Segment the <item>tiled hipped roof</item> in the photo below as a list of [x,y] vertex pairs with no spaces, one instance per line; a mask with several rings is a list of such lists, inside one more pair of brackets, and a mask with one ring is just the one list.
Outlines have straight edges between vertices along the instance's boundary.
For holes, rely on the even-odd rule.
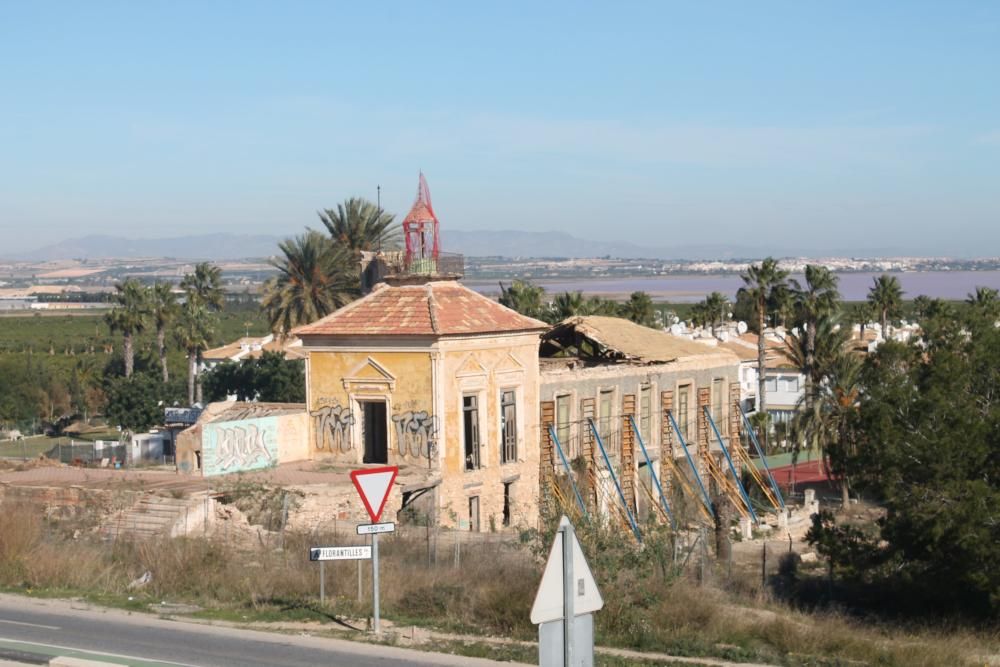
[[543,330],[549,328],[545,323],[522,315],[453,281],[441,281],[409,286],[377,286],[373,292],[317,321],[293,331],[299,337],[333,335],[462,335]]

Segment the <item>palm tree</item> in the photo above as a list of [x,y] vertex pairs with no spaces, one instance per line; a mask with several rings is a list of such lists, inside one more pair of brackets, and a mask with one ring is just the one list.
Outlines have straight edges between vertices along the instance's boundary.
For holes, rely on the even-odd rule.
[[625,317],[633,322],[644,326],[651,327],[655,326],[654,306],[651,297],[646,293],[642,291],[635,291],[630,296],[629,300],[625,302],[622,308],[622,312]]
[[304,234],[286,240],[278,244],[283,256],[269,261],[278,271],[278,275],[270,279],[265,286],[262,307],[268,318],[272,331],[280,335],[286,335],[294,328],[317,320],[348,303],[357,295],[357,276],[349,272],[350,262],[344,249],[335,245],[328,237],[315,230],[309,230]]
[[825,267],[811,264],[805,267],[805,288],[796,280],[791,280],[794,297],[796,318],[804,330],[804,356],[802,368],[806,378],[805,396],[811,397],[810,385],[813,381],[816,362],[816,335],[818,320],[834,313],[838,307],[840,295],[837,289],[838,277]]
[[882,335],[883,340],[887,340],[887,330],[889,319],[897,317],[901,309],[903,292],[898,279],[887,274],[883,274],[874,279],[874,283],[869,291],[867,300],[879,316]]
[[[195,299],[187,299],[180,310],[174,332],[177,342],[187,355],[188,365],[188,404],[193,405],[196,398],[196,378],[198,373],[201,354],[208,348],[209,340],[212,334],[212,315],[206,305]],[[200,383],[198,383],[198,393],[200,395]],[[200,403],[201,396],[197,396]]]
[[167,283],[157,283],[149,289],[149,298],[152,320],[156,330],[156,338],[162,373],[162,383],[168,383],[169,377],[166,349],[166,330],[176,316],[178,306],[176,296],[171,285]]
[[729,299],[723,294],[717,291],[709,294],[692,308],[692,322],[698,326],[708,326],[715,337],[716,327],[729,320]]
[[849,481],[846,474],[846,460],[855,455],[856,440],[852,422],[860,406],[860,380],[861,362],[858,356],[842,347],[823,372],[823,381],[813,384],[814,394],[811,399],[811,406],[798,413],[792,423],[795,431],[822,450],[822,458],[833,472],[841,474],[842,507],[847,508],[849,504]]
[[529,281],[514,280],[509,287],[505,287],[501,281],[500,285],[501,293],[498,303],[529,317],[540,318],[544,315],[543,309],[544,288],[533,284]]
[[363,198],[349,198],[342,204],[338,204],[336,209],[326,209],[317,213],[335,244],[344,248],[353,256],[359,255],[361,251],[373,251],[381,249],[394,249],[398,247],[400,238],[400,228],[393,224],[394,216],[383,211],[373,203]]
[[133,336],[144,331],[150,311],[147,293],[141,284],[135,279],[128,279],[116,285],[116,291],[112,300],[115,306],[104,318],[113,332],[120,332],[123,336],[123,343],[125,370],[125,377],[131,377],[134,367],[134,353]]
[[623,305],[611,299],[594,296],[588,298],[584,307],[586,314],[613,317],[622,317]]
[[180,286],[186,293],[187,300],[194,300],[205,306],[210,310],[220,311],[223,307],[225,297],[221,282],[221,269],[217,266],[207,262],[203,262],[196,265],[194,273],[186,275],[181,281]]
[[[758,338],[758,411],[766,413],[766,344],[764,334],[769,302],[774,294],[785,287],[788,272],[779,268],[778,261],[771,257],[767,257],[758,265],[751,265],[740,275],[745,285],[739,289],[738,295],[754,305]],[[759,434],[762,445],[766,446],[766,430]]]

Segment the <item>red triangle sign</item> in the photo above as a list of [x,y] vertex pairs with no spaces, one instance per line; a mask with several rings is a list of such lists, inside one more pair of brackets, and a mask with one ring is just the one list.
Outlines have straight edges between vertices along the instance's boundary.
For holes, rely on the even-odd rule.
[[355,470],[350,473],[351,480],[355,486],[364,505],[370,516],[373,523],[378,523],[394,481],[398,473],[398,466],[386,466],[384,467]]

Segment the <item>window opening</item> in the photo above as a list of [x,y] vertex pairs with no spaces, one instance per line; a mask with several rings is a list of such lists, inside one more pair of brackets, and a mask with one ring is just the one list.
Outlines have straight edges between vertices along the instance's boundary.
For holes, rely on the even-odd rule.
[[479,500],[479,496],[473,496],[469,498],[469,528],[471,532],[480,532]]
[[501,437],[501,463],[509,463],[517,460],[517,434],[516,411],[516,393],[512,390],[501,392],[501,426],[502,430]]
[[465,470],[471,470],[480,469],[480,448],[479,425],[478,397],[474,395],[463,396],[464,451],[465,455]]

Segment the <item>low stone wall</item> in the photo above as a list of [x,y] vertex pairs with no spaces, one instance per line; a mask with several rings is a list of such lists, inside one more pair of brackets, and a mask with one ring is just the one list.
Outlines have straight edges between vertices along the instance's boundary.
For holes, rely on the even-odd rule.
[[98,519],[104,514],[133,506],[140,492],[122,489],[118,490],[90,489],[79,486],[51,487],[47,486],[18,486],[0,482],[0,504],[7,505],[23,504],[37,507],[42,510],[47,518],[58,520],[79,519],[86,515],[91,515]]

